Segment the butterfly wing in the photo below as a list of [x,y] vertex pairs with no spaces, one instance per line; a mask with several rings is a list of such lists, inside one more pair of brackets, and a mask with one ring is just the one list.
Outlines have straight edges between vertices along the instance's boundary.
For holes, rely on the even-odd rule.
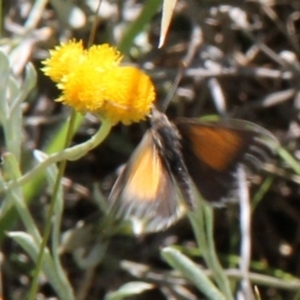
[[168,226],[177,218],[179,213],[178,196],[172,177],[154,142],[154,138],[151,130],[148,130],[144,136],[141,142],[131,157],[119,176],[114,186],[108,199],[111,211],[119,217],[129,217],[133,216],[146,222],[149,230],[158,230]]
[[181,136],[181,140],[182,152],[187,169],[200,193],[207,201],[214,202],[219,202],[227,198],[232,190],[236,187],[235,171],[240,163],[250,166],[260,167],[262,162],[267,157],[267,153],[269,149],[269,142],[276,142],[272,135],[259,126],[246,121],[238,120],[229,120],[221,123],[211,124],[201,123],[187,119],[182,119],[175,123]]

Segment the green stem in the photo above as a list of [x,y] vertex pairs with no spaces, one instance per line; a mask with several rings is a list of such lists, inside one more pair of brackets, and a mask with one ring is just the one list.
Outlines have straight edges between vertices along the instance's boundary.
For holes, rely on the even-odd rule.
[[278,149],[278,153],[281,157],[298,175],[300,175],[300,166],[298,161],[287,151],[284,148],[280,147]]
[[229,282],[228,278],[225,273],[225,272],[220,263],[216,253],[214,240],[213,227],[213,209],[207,205],[206,204],[203,208],[206,219],[205,225],[206,223],[207,241],[208,249],[211,249],[208,253],[209,259],[209,267],[213,269],[214,275],[219,287],[228,300],[231,299],[233,300],[234,298],[231,291]]
[[189,216],[193,229],[197,242],[199,248],[209,268],[210,268],[217,283],[224,296],[229,300],[233,299],[228,279],[218,259],[216,252],[214,243],[213,230],[213,212],[211,207],[199,200],[198,209],[194,212],[190,213]]
[[[8,201],[14,205],[17,210],[20,217],[25,227],[27,232],[31,235],[35,242],[35,243],[39,244],[41,241],[41,237],[39,232],[36,226],[24,199],[23,192],[21,188],[16,188],[7,193]],[[9,175],[11,179],[20,178],[21,174],[19,167],[19,163],[16,159],[14,155],[9,153],[3,155],[4,164],[3,165]]]
[[[51,228],[51,221],[54,209],[56,202],[57,194],[60,186],[60,182],[64,172],[66,164],[66,160],[63,160],[60,165],[57,177],[54,186],[52,195],[49,209],[46,220],[46,223],[41,244],[40,243],[40,247],[34,271],[33,279],[28,299],[30,300],[34,300],[37,292],[38,286],[38,280],[40,272],[42,267],[42,263],[44,251],[50,234]],[[73,127],[75,118],[75,113],[73,110],[70,120],[67,134],[65,143],[66,148],[69,144],[72,136]]]
[[207,276],[203,270],[187,257],[175,249],[169,247],[162,250],[162,255],[173,268],[178,270],[185,275],[187,279],[194,283],[199,290],[208,298],[206,299],[215,300],[223,300],[227,299],[221,293],[215,286]]
[[54,163],[65,160],[76,160],[83,156],[102,142],[106,137],[110,131],[112,124],[108,120],[104,120],[100,128],[96,134],[89,140],[84,143],[66,149],[55,153],[51,155],[44,161],[39,164],[34,168],[26,174],[15,181],[7,183],[4,189],[0,189],[0,193],[4,191],[8,191],[8,190],[17,186],[21,186],[30,181],[39,173],[46,169],[49,166]]
[[[56,199],[60,184],[62,176],[63,176],[66,164],[66,159],[75,159],[81,157],[91,149],[96,146],[103,141],[109,132],[111,127],[111,123],[107,121],[103,121],[102,125],[96,134],[90,140],[85,143],[65,150],[56,154],[51,155],[55,157],[60,157],[59,161],[62,161],[59,167],[59,170],[54,187],[49,209],[47,216],[42,242],[40,246],[39,252],[37,260],[32,283],[31,288],[29,294],[28,300],[34,300],[37,292],[38,286],[38,280],[42,265],[43,256],[46,245],[50,234],[51,228],[51,221],[55,206],[56,202]],[[73,126],[75,118],[75,112],[73,112],[70,121],[66,139],[66,146],[69,144],[72,136]],[[50,164],[48,163],[42,168],[44,169]],[[74,295],[70,295],[71,298],[67,299],[74,299]],[[82,151],[79,155],[78,151]],[[28,177],[34,176],[32,174]],[[66,152],[69,155],[65,155]]]
[[0,38],[1,38],[3,34],[2,25],[4,21],[3,22],[4,17],[3,12],[2,10],[3,6],[2,0],[0,0]]

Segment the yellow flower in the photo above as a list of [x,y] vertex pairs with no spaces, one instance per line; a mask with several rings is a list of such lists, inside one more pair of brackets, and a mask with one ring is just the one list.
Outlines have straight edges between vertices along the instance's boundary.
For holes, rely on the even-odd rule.
[[50,52],[51,57],[43,63],[47,66],[42,70],[55,81],[58,82],[57,87],[62,90],[62,95],[56,100],[72,107],[76,110],[82,112],[90,112],[98,114],[110,119],[112,123],[122,122],[126,124],[139,121],[145,118],[150,111],[153,102],[155,98],[154,87],[149,77],[137,68],[120,66],[120,62],[122,58],[121,54],[108,44],[93,46],[88,50],[83,50],[81,44],[72,41],[67,44],[61,46]]
[[122,55],[114,48],[107,44],[102,44],[104,45],[95,45],[91,46],[87,52],[87,54],[89,62],[93,63],[96,68],[106,70],[104,69],[109,69],[114,67],[118,67],[122,58]]
[[72,40],[65,44],[63,42],[60,46],[56,46],[54,50],[50,50],[50,58],[47,59],[42,63],[46,66],[41,70],[55,82],[60,82],[64,76],[70,73],[74,67],[82,62],[86,58],[82,44],[82,42],[76,42]]
[[58,88],[62,90],[62,95],[56,100],[72,107],[76,110],[82,112],[96,112],[101,109],[104,102],[103,95],[101,88],[101,77],[104,72],[98,70],[90,64],[82,64],[76,67],[73,72],[66,76],[64,78],[61,83],[57,84]]
[[150,111],[152,104],[155,99],[155,94],[154,87],[149,77],[138,69],[133,67],[119,67],[119,68],[107,71],[105,75],[105,79],[102,83],[103,98],[105,99],[103,106],[100,113],[111,120],[115,123],[120,121],[126,124],[143,120]]

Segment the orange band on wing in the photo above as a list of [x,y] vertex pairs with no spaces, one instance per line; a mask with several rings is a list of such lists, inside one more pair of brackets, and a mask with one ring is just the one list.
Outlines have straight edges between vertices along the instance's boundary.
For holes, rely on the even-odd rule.
[[162,168],[162,164],[159,156],[155,148],[154,142],[146,146],[148,147],[143,147],[138,151],[134,157],[134,161],[132,161],[130,167],[131,167],[130,172],[127,179],[127,183],[124,191],[123,192],[125,196],[130,195],[131,198],[138,199],[145,201],[153,201],[156,199],[159,187],[164,173]]
[[195,135],[195,140],[199,141],[192,144],[193,150],[196,155],[206,164],[212,168],[219,171],[224,171],[229,165],[243,146],[243,140],[239,134],[229,129],[220,128],[212,127],[202,127],[190,127],[191,134]]

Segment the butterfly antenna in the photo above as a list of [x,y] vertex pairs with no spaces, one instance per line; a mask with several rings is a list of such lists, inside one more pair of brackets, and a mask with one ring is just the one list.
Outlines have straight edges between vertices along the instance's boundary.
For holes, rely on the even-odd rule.
[[179,84],[184,74],[186,67],[184,63],[184,61],[182,61],[174,81],[171,89],[168,93],[166,99],[165,99],[161,108],[161,111],[164,112],[165,112],[170,102],[174,96],[178,87]]
[[99,24],[100,20],[100,13],[99,15],[101,4],[102,4],[102,0],[98,0],[98,3],[96,8],[94,20],[92,24],[92,28],[90,33],[88,43],[88,47],[90,47],[93,43],[95,40],[96,33],[98,24]]
[[163,113],[166,110],[171,100],[174,96],[180,82],[187,68],[188,68],[192,61],[197,51],[200,46],[203,39],[202,38],[202,31],[200,27],[195,23],[193,26],[192,35],[191,33],[190,41],[187,52],[185,56],[180,63],[179,69],[174,81],[172,85],[172,88],[168,94],[162,105],[161,110]]

